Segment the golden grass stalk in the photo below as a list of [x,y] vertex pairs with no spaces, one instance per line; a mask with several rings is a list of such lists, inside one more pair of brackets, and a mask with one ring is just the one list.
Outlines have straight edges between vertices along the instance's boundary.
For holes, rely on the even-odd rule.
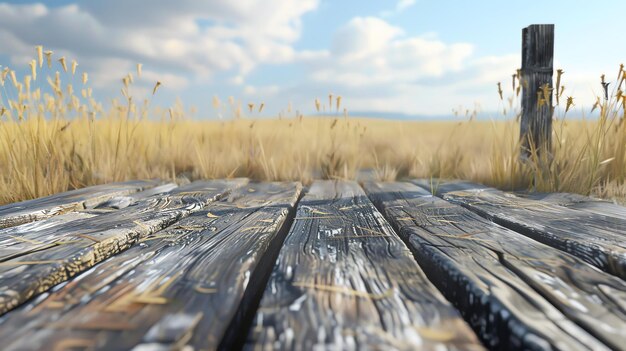
[[9,73],[13,84],[15,88],[16,87],[17,88],[19,83],[18,82],[15,71],[11,70]]
[[157,81],[153,89],[152,95],[154,96],[156,93],[158,89],[161,85],[162,83],[159,81]]
[[42,68],[43,64],[43,47],[42,45],[38,45],[37,47],[36,45],[36,50],[39,67],[40,68]]
[[[92,97],[92,87],[82,86],[80,100],[70,84],[63,90],[59,71],[54,78],[46,77],[54,93],[43,93],[39,86],[25,77],[22,85],[11,69],[3,69],[2,77],[11,77],[17,97],[0,107],[0,203],[17,201],[90,185],[130,179],[158,178],[174,180],[178,177],[199,178],[219,178],[245,176],[261,180],[299,180],[309,183],[313,178],[354,179],[360,170],[370,170],[379,179],[392,180],[404,177],[425,177],[462,178],[505,189],[528,189],[533,184],[538,191],[562,191],[611,197],[626,197],[626,128],[625,95],[612,94],[607,101],[597,100],[601,116],[597,119],[571,118],[554,123],[554,149],[550,166],[536,156],[527,163],[519,163],[519,122],[512,118],[494,121],[472,120],[476,114],[466,113],[467,120],[420,122],[352,118],[303,117],[299,110],[296,119],[240,119],[241,105],[231,96],[228,100],[233,119],[196,121],[188,119],[182,105],[160,109],[136,106],[126,86],[122,93],[126,101],[120,104],[116,99],[106,108]],[[574,106],[574,97],[568,97],[567,112]],[[337,110],[342,106],[341,96],[334,96]],[[516,91],[524,84],[518,74]],[[321,111],[320,99],[315,99],[316,111]],[[153,87],[153,96],[161,85],[160,81]],[[214,96],[214,107],[220,108],[219,100]],[[265,104],[261,102],[257,111],[262,112]],[[546,101],[545,89],[539,95]],[[516,101],[509,98],[512,107]]]
[[65,73],[66,71],[66,74],[68,70],[66,60],[64,56],[62,57],[58,60],[62,67]]
[[49,50],[44,53],[45,54],[48,67],[49,68],[51,69],[52,67],[52,62],[51,58],[53,53],[54,52]]
[[36,67],[37,63],[36,60],[33,59],[29,64],[31,69],[31,75],[33,80],[36,80],[37,76],[37,71]]

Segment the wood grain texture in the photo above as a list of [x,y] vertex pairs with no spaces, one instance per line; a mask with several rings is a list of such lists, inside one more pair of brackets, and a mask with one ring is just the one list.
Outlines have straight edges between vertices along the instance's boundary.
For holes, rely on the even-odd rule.
[[135,193],[130,194],[122,196],[117,196],[91,207],[98,209],[114,209],[119,210],[127,207],[149,197],[159,195],[170,192],[177,188],[179,186],[174,183],[168,183],[159,185],[152,188]]
[[5,228],[47,218],[70,211],[82,209],[95,206],[116,196],[122,196],[154,187],[162,182],[155,180],[147,180],[145,181],[132,181],[92,186],[61,193],[41,198],[0,206],[0,228]]
[[367,198],[361,188],[354,182],[316,181],[298,206],[295,219],[282,248],[257,312],[245,349],[274,350],[352,350],[356,349],[369,350],[478,350],[482,348],[475,335],[455,310],[428,281],[404,244]]
[[459,308],[486,345],[494,349],[539,349],[543,350],[622,349],[626,348],[626,284],[621,279],[603,272],[575,257],[493,223],[464,208],[430,195],[428,191],[408,183],[383,183],[369,182],[363,185],[372,200],[412,249],[420,265],[445,296]]
[[520,156],[524,159],[529,159],[534,152],[539,155],[544,155],[551,152],[551,144],[553,109],[552,93],[543,93],[542,86],[547,85],[548,89],[553,89],[553,82],[554,24],[542,24],[540,25],[531,25],[523,29],[522,36],[522,58],[521,77],[518,77],[522,88],[520,128],[521,151]]
[[[447,200],[461,205],[499,224],[514,230],[543,243],[572,254],[605,271],[620,277],[626,280],[626,218],[618,218],[569,208],[547,202],[521,198],[515,195],[469,182],[450,182],[440,181],[435,192]],[[424,184],[423,181],[416,184]]]
[[161,229],[201,209],[211,202],[220,198],[232,190],[245,184],[248,180],[234,180],[230,181],[219,181],[197,182],[175,189],[164,196],[150,197],[120,211],[112,211],[95,215],[87,213],[74,214],[83,217],[60,223],[43,221],[5,229],[0,232],[0,303],[0,315],[5,313],[31,298],[108,258],[128,248],[144,237]]
[[236,340],[245,338],[247,324],[255,309],[288,228],[288,216],[294,207],[301,189],[300,183],[263,183],[249,185],[235,190],[229,197],[200,210],[162,230],[142,238],[139,244],[115,256],[5,316],[0,325],[0,343],[4,350],[17,350],[60,349],[71,343],[83,344],[98,350],[168,350],[175,349],[212,350],[220,346],[229,350]]
[[535,200],[539,200],[573,209],[622,219],[626,219],[626,207],[611,202],[582,195],[569,193],[516,193],[518,196],[529,199]]
[[59,241],[55,241],[55,236],[58,236],[57,232],[63,232],[64,227],[72,226],[71,221],[82,220],[105,214],[109,214],[116,210],[127,207],[140,201],[156,195],[172,192],[177,186],[171,183],[158,186],[142,191],[124,196],[115,197],[97,205],[96,208],[73,211],[58,215],[39,221],[32,222],[8,228],[0,229],[0,263],[30,253],[43,250],[58,245]]

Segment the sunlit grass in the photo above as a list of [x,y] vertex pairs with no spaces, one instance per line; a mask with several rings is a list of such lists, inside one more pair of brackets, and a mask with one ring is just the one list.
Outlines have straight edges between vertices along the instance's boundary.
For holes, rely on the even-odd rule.
[[[50,52],[37,47],[37,58],[30,63],[30,74],[19,81],[12,69],[2,69],[0,93],[0,204],[46,195],[88,185],[131,179],[158,178],[175,180],[179,178],[218,178],[244,176],[262,180],[300,180],[307,183],[316,178],[355,179],[360,170],[370,170],[375,177],[385,180],[413,177],[463,178],[506,189],[532,189],[540,191],[563,191],[622,198],[626,195],[626,125],[624,121],[624,98],[618,90],[596,105],[601,117],[587,120],[560,116],[554,121],[553,152],[550,163],[532,156],[529,162],[519,163],[519,126],[515,118],[516,97],[509,97],[508,111],[493,120],[477,120],[473,113],[454,121],[398,121],[348,117],[340,96],[329,95],[327,107],[319,98],[311,101],[319,111],[333,111],[333,116],[307,117],[293,111],[276,119],[244,119],[241,106],[231,97],[225,104],[214,98],[212,104],[216,114],[223,115],[224,120],[194,120],[184,117],[189,114],[180,106],[160,110],[150,107],[150,101],[134,102],[131,92],[135,79],[141,78],[141,65],[122,79],[121,102],[114,100],[108,109],[93,99],[86,72],[78,72],[76,61],[63,58],[54,63]],[[249,103],[246,110],[252,113],[262,111],[265,103]],[[150,82],[154,95],[161,86],[161,82]],[[623,83],[624,72],[621,68],[618,80]],[[45,61],[62,72],[45,67]],[[62,84],[62,78],[75,84]],[[502,94],[502,86],[498,84],[498,93]],[[568,106],[574,100],[564,99]]]

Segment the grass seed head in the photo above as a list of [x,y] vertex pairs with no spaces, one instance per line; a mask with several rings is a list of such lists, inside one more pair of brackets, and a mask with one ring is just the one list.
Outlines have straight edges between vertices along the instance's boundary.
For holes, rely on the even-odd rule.
[[83,72],[82,75],[82,84],[85,85],[88,81],[88,74],[87,72]]
[[576,105],[574,103],[574,98],[570,96],[567,97],[566,108],[566,112],[568,112],[571,107]]
[[72,75],[75,75],[77,66],[78,66],[78,64],[76,60],[72,60],[71,69]]
[[556,91],[556,97],[557,105],[559,105],[561,93],[560,92],[561,81],[561,77],[564,72],[563,69],[557,69]]
[[42,68],[43,64],[43,46],[41,45],[39,45],[37,46],[36,47],[37,56],[38,60],[39,68]]
[[37,66],[36,68],[37,63],[36,60],[33,59],[30,63],[31,73],[33,80],[36,80],[37,76]]
[[543,96],[543,98],[546,102],[549,101],[551,94],[551,93],[553,89],[551,89],[549,84],[548,83],[541,85],[541,89]]
[[153,91],[152,95],[154,96],[156,92],[161,85],[161,82],[159,81],[157,81],[153,89]]
[[594,105],[593,105],[590,113],[593,113],[595,109],[596,110],[599,106],[600,107],[601,102],[600,101],[600,97],[597,97],[595,102]]
[[15,87],[17,88],[18,84],[18,82],[16,76],[15,71],[11,70],[10,72],[10,76],[14,86]]
[[62,57],[58,60],[60,63],[65,73],[66,72],[67,74],[68,68],[67,70],[67,65],[65,57],[64,56]]
[[137,63],[136,69],[137,71],[137,76],[140,77],[141,77],[142,73],[142,65],[141,63]]
[[48,68],[52,68],[52,63],[51,59],[53,52],[54,51],[49,50],[47,51],[45,51],[44,54],[45,54],[48,67]]
[[604,80],[601,84],[603,88],[605,99],[606,100],[608,100],[609,95],[608,92],[608,87],[610,83],[611,82],[604,82]]

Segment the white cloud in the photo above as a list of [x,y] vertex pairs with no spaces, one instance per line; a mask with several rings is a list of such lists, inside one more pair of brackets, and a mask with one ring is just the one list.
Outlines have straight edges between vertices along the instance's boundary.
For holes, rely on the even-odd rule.
[[[91,81],[100,86],[105,86],[121,77],[139,62],[154,72],[162,72],[163,82],[167,79],[172,87],[186,87],[189,75],[196,81],[208,81],[216,72],[231,71],[242,78],[260,64],[292,62],[298,55],[291,46],[299,37],[301,29],[300,16],[316,8],[319,0],[242,0],[238,1],[220,0],[205,2],[190,0],[169,1],[139,0],[109,0],[105,2],[87,2],[58,7],[48,7],[42,4],[19,5],[0,3],[0,38],[2,42],[0,53],[11,57],[13,63],[25,66],[34,53],[34,46],[42,44],[60,54],[77,59],[92,76]],[[146,77],[156,78],[147,71]]]
[[396,11],[402,11],[414,5],[417,2],[414,0],[399,0],[396,6]]
[[461,105],[473,108],[477,101],[488,108],[499,109],[496,82],[508,80],[519,64],[519,55],[511,55],[481,57],[476,55],[474,45],[467,43],[445,43],[431,33],[424,36],[409,36],[401,29],[379,18],[369,17],[356,17],[337,30],[330,51],[320,51],[313,60],[300,59],[307,70],[309,76],[297,84],[282,87],[280,92],[273,91],[276,97],[288,97],[301,106],[311,107],[313,99],[334,92],[343,96],[347,109],[355,111],[394,112],[431,115],[440,114],[450,114],[452,109]]
[[398,0],[395,7],[393,10],[387,10],[381,11],[379,15],[382,17],[389,17],[395,14],[396,14],[400,13],[413,6],[416,4],[416,0]]
[[449,72],[461,69],[465,60],[473,53],[472,45],[464,43],[447,44],[438,40],[419,37],[407,37],[401,29],[377,18],[368,17],[366,18],[354,18],[345,26],[337,31],[333,44],[332,56],[321,62],[314,68],[312,76],[314,80],[348,86],[357,86],[369,84],[394,83],[406,83],[429,77],[437,77]]
[[[293,108],[306,112],[314,112],[313,100],[333,92],[344,97],[344,105],[350,110],[420,114],[449,114],[452,108],[462,105],[472,108],[477,101],[487,110],[501,109],[495,84],[499,81],[509,90],[511,75],[520,64],[519,54],[481,56],[472,43],[443,41],[433,32],[410,36],[404,29],[378,17],[355,17],[336,30],[329,47],[317,50],[295,49],[302,30],[301,16],[317,7],[319,0],[215,0],[204,2],[193,0],[166,1],[162,0],[107,0],[52,7],[41,4],[20,5],[0,3],[0,55],[9,56],[11,65],[25,68],[34,54],[34,46],[40,44],[54,50],[56,57],[77,58],[80,69],[87,71],[94,87],[118,94],[122,77],[128,72],[134,72],[136,62],[144,63],[143,77],[133,86],[132,91],[150,94],[155,80],[161,80],[165,89],[177,92],[190,87],[205,89],[211,87],[206,96],[224,94],[242,96],[251,101],[265,101],[268,114],[293,101]],[[597,74],[571,71],[564,76],[567,90],[576,96],[577,105],[590,105],[594,98],[589,92],[591,86],[596,86]],[[290,68],[293,76],[282,75],[278,82],[264,70],[268,64],[275,69]],[[416,4],[415,0],[399,0],[391,11],[396,14]],[[262,83],[256,82],[250,73],[261,69]]]

